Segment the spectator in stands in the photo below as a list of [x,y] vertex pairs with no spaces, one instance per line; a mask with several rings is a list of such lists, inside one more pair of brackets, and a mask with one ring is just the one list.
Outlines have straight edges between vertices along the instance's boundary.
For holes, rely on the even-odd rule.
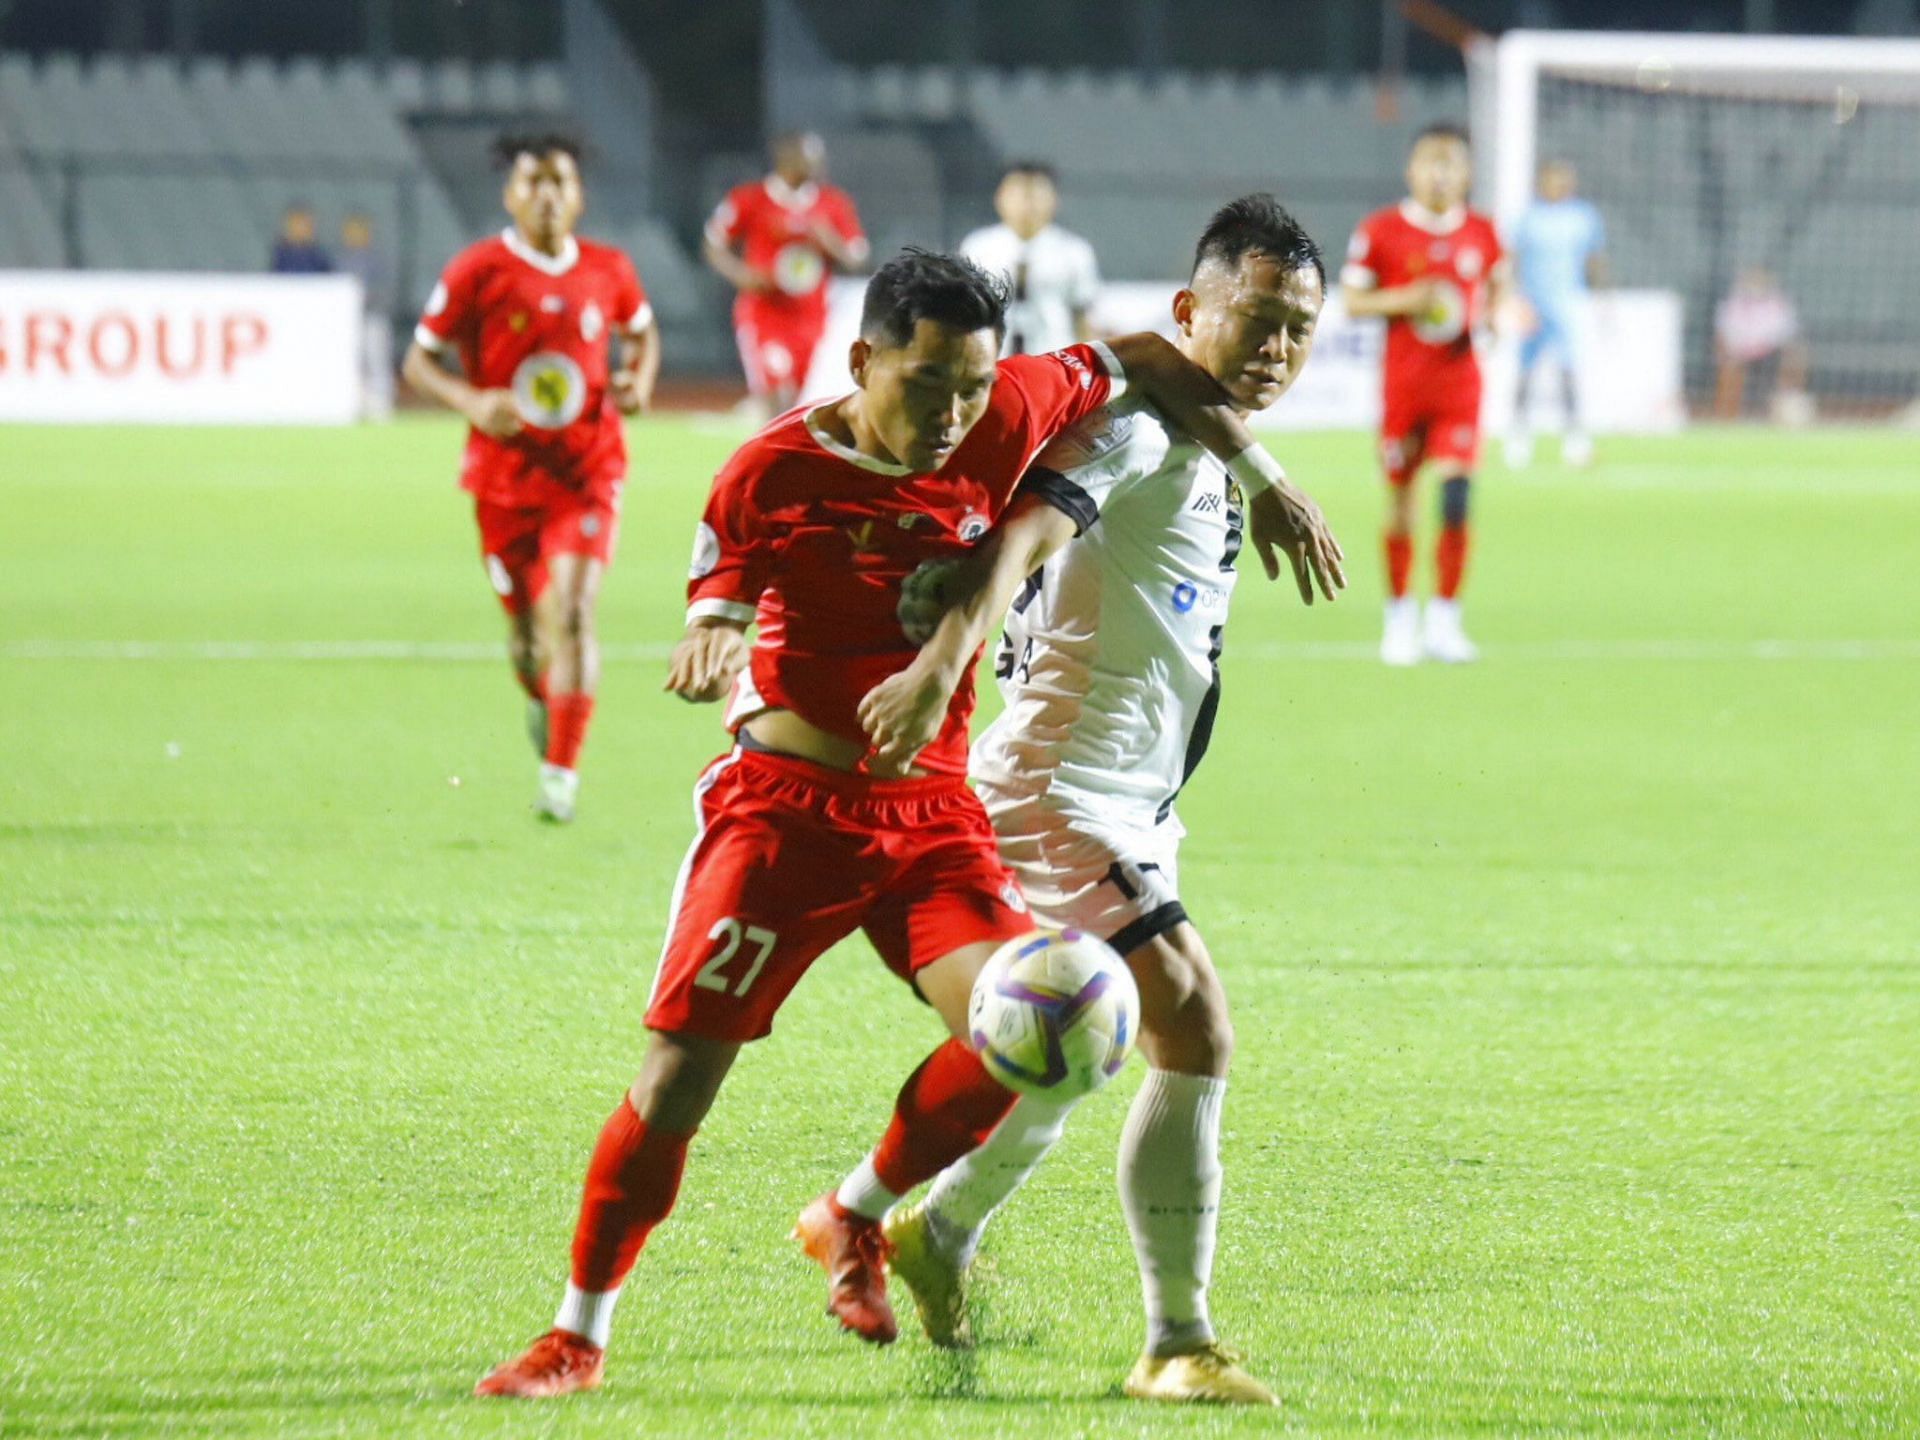
[[1750,370],[1759,378],[1760,409],[1781,421],[1796,422],[1811,418],[1811,404],[1805,390],[1807,359],[1796,307],[1770,270],[1758,265],[1743,269],[1730,293],[1719,302],[1714,319],[1718,365],[1715,417],[1727,421],[1743,414]]
[[317,226],[312,206],[296,201],[288,206],[283,215],[279,234],[272,249],[270,260],[271,272],[283,274],[308,274],[329,273],[334,269],[328,251],[317,242]]
[[362,362],[363,390],[362,416],[367,419],[385,419],[392,413],[395,385],[392,322],[395,299],[392,267],[383,251],[375,245],[372,218],[362,211],[347,215],[341,229],[337,269],[360,279],[363,297]]
[[1059,202],[1053,167],[1036,161],[1017,161],[1007,167],[995,192],[994,205],[1002,223],[973,231],[961,243],[961,253],[986,270],[1006,276],[1011,295],[1003,344],[1003,354],[1044,353],[1093,338],[1088,316],[1100,283],[1094,252],[1088,241],[1053,223]]

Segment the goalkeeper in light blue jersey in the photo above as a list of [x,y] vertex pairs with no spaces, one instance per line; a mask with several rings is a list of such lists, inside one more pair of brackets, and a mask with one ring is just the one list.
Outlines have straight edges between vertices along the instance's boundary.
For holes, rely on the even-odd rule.
[[1577,176],[1572,164],[1554,159],[1541,168],[1536,199],[1524,214],[1510,239],[1520,284],[1536,323],[1522,345],[1518,394],[1507,449],[1508,463],[1517,469],[1531,461],[1532,443],[1533,383],[1544,361],[1551,358],[1562,379],[1565,408],[1562,455],[1569,464],[1584,465],[1591,460],[1592,444],[1584,423],[1580,384],[1582,335],[1590,287],[1606,283],[1604,223],[1596,207],[1576,194]]

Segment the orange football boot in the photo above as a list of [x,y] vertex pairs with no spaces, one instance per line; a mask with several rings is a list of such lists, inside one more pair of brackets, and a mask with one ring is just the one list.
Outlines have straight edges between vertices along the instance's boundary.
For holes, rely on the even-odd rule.
[[898,1337],[898,1327],[887,1296],[887,1265],[890,1249],[879,1222],[844,1209],[831,1190],[811,1203],[800,1215],[792,1232],[807,1255],[827,1270],[830,1286],[827,1310],[846,1329],[873,1344],[890,1344]]
[[544,1398],[597,1388],[602,1382],[605,1350],[578,1334],[555,1328],[536,1340],[520,1357],[495,1369],[474,1387],[477,1396]]

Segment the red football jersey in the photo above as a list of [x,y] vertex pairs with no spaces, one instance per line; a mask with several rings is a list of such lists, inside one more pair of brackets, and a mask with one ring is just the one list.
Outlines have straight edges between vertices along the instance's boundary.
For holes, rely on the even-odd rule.
[[735,187],[717,208],[707,224],[707,236],[720,247],[739,248],[746,265],[772,277],[775,289],[761,294],[741,294],[740,301],[778,308],[825,312],[831,265],[813,234],[815,226],[825,225],[858,253],[864,253],[866,242],[854,205],[846,193],[828,183],[808,182],[795,188],[774,175]]
[[1375,213],[1361,223],[1351,240],[1341,282],[1356,288],[1393,288],[1429,278],[1438,281],[1439,300],[1428,315],[1392,318],[1388,323],[1384,375],[1388,390],[1445,380],[1466,370],[1479,374],[1473,344],[1474,329],[1483,319],[1488,277],[1504,253],[1496,230],[1489,217],[1463,209],[1437,217],[1408,201]]
[[[746,443],[718,473],[696,538],[689,585],[690,617],[716,616],[759,625],[750,667],[737,682],[726,717],[729,729],[768,709],[789,709],[822,730],[864,744],[856,707],[871,687],[907,666],[917,652],[896,616],[903,581],[924,562],[955,558],[983,536],[1001,514],[1031,460],[1053,435],[1118,396],[1125,382],[1113,352],[1098,343],[1000,361],[988,410],[938,472],[918,474],[862,455],[836,442],[811,423],[814,406],[791,410]],[[971,666],[951,704],[941,735],[918,758],[928,772],[964,775],[974,686]]]
[[511,388],[525,427],[517,436],[501,440],[470,430],[461,485],[494,505],[537,506],[557,487],[572,493],[615,494],[626,474],[626,449],[621,417],[608,392],[610,331],[643,331],[652,321],[651,307],[630,260],[614,247],[570,238],[562,255],[553,258],[529,247],[511,226],[496,237],[478,242],[455,256],[443,272],[415,332],[420,344],[438,351],[455,350],[469,382],[483,388]]

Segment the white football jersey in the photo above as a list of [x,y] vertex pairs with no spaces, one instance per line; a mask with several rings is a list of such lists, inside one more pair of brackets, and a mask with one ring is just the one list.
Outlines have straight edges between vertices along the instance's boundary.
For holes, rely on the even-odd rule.
[[1049,560],[1018,595],[1006,620],[994,671],[1007,708],[975,743],[969,771],[1008,798],[1046,796],[1127,828],[1178,827],[1173,801],[1207,749],[1220,697],[1219,657],[1244,529],[1239,492],[1222,465],[1138,398],[1119,400],[1058,437],[1042,453],[1024,481],[1073,517],[1083,533]]
[[961,254],[988,271],[1006,277],[1010,291],[1003,354],[1047,353],[1077,342],[1073,321],[1074,311],[1090,309],[1100,285],[1094,251],[1088,241],[1056,225],[1048,225],[1026,241],[1005,224],[997,224],[971,232],[961,243]]

